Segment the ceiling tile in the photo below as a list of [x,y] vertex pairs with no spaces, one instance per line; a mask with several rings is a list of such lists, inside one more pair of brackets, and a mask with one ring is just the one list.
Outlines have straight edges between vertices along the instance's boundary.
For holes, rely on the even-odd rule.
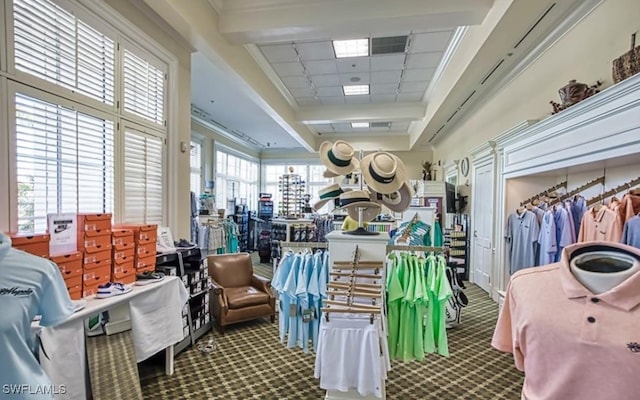
[[379,71],[371,72],[371,83],[399,83],[402,70],[400,69],[394,71]]
[[293,96],[297,98],[306,97],[315,97],[315,90],[310,88],[293,88],[289,90]]
[[368,72],[370,67],[369,65],[370,57],[358,57],[354,58],[345,58],[336,60],[337,65],[339,73],[347,73]]
[[442,31],[440,32],[433,32],[413,35],[409,50],[410,53],[427,52],[435,52],[444,51],[447,46],[452,35],[452,31]]
[[318,87],[317,90],[318,95],[324,97],[335,97],[342,96],[343,92],[341,87],[337,86],[338,87]]
[[379,94],[377,95],[371,95],[371,103],[391,103],[395,102],[396,98],[396,94]]
[[421,101],[422,98],[424,93],[422,92],[415,92],[411,93],[399,93],[397,96],[397,101],[400,102],[410,102]]
[[426,52],[424,53],[412,53],[407,56],[406,68],[410,69],[427,68],[433,68],[437,67],[440,62],[442,56],[442,52]]
[[404,93],[411,92],[417,92],[424,93],[428,87],[429,81],[418,81],[414,82],[404,82],[400,84],[400,92]]
[[314,97],[300,97],[295,99],[299,106],[305,106],[320,105],[321,103],[319,99]]
[[[341,85],[360,85],[360,84],[364,85],[370,83],[369,78],[369,73],[353,73],[351,74],[340,74],[339,77]],[[359,78],[359,80],[355,81],[350,80],[353,78]]]
[[306,88],[310,87],[310,82],[307,77],[303,76],[299,77],[300,76],[288,76],[290,77],[286,77],[282,78],[283,83],[290,89],[295,88]]
[[329,86],[337,86],[341,85],[340,79],[339,79],[338,75],[332,74],[328,74],[324,75],[311,75],[311,79],[313,83],[316,87]]
[[280,77],[293,76],[304,76],[304,70],[302,64],[298,62],[290,62],[286,63],[273,63],[272,66],[276,72]]
[[308,72],[313,75],[320,74],[333,74],[337,73],[337,69],[336,60],[325,60],[323,61],[308,61],[304,63],[305,66]]
[[392,71],[401,70],[404,64],[405,56],[404,54],[396,54],[392,55],[376,56],[371,57],[371,71]]
[[392,121],[391,128],[393,130],[403,130],[401,131],[407,130],[409,126],[409,122],[405,121],[394,121],[393,123]]
[[346,99],[347,104],[366,104],[370,103],[370,96],[368,95],[357,95],[355,96],[345,96],[345,101]]
[[403,71],[402,78],[402,82],[413,82],[418,81],[431,80],[435,72],[435,68],[427,68],[423,69],[407,69]]
[[396,84],[372,84],[370,87],[370,93],[373,94],[395,94],[398,87],[398,85]]
[[303,61],[320,60],[331,60],[335,59],[335,56],[332,45],[330,41],[323,41],[319,42],[296,42],[295,46]]
[[266,58],[270,63],[285,62],[293,62],[298,60],[298,55],[294,48],[291,44],[280,44],[276,45],[266,45],[258,46]]
[[336,132],[348,132],[352,130],[350,123],[335,123],[331,125],[333,125],[335,133]]
[[319,132],[333,132],[333,126],[330,124],[313,124],[308,126],[313,129],[314,129]]
[[339,97],[320,97],[321,103],[325,105],[344,104],[345,104],[345,99],[344,95]]

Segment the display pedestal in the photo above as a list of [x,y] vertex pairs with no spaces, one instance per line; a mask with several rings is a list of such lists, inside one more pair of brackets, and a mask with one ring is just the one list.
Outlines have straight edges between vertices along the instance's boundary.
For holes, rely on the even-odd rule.
[[[359,261],[376,261],[385,262],[386,258],[386,245],[389,240],[389,236],[386,232],[382,232],[378,235],[372,236],[357,236],[345,234],[340,231],[334,231],[326,235],[329,251],[329,265],[332,266],[335,261],[346,261],[353,260],[354,252],[357,245],[360,255]],[[351,389],[346,392],[334,390],[328,390],[325,397],[326,400],[345,400],[349,399],[358,400],[378,400],[379,398],[373,395],[363,396],[358,393],[356,389]],[[385,381],[380,383],[382,390],[382,399],[386,399]],[[385,272],[382,276],[386,276]]]

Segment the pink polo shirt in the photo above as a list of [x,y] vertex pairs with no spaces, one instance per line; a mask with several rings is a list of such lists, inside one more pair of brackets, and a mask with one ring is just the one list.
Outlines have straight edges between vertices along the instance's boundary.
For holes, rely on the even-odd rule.
[[513,353],[516,367],[525,372],[522,400],[639,400],[640,394],[640,272],[636,273],[615,288],[599,295],[594,295],[577,280],[570,271],[569,262],[572,253],[579,248],[601,245],[623,249],[640,257],[640,249],[616,243],[592,242],[572,245],[564,249],[561,261],[547,266],[521,270],[512,276],[507,291],[504,304],[493,337],[492,346],[499,350]]

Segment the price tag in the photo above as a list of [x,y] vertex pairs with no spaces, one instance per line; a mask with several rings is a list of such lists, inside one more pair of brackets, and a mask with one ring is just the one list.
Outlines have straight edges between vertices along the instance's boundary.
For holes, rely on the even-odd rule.
[[312,309],[304,309],[302,313],[302,319],[303,323],[309,323],[314,317],[314,310]]
[[289,308],[289,316],[292,317],[296,317],[297,313],[297,305],[295,304],[291,304]]

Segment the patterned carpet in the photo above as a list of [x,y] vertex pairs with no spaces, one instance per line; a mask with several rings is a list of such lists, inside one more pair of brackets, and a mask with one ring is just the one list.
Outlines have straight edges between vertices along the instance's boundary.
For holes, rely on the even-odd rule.
[[[211,354],[203,354],[196,348],[187,349],[176,357],[176,373],[172,376],[164,376],[163,365],[142,364],[140,370],[144,399],[216,399],[233,400],[256,399],[292,400],[324,398],[325,391],[319,388],[317,379],[313,378],[314,353],[304,354],[301,349],[288,349],[278,341],[278,323],[271,324],[265,319],[229,327],[224,335],[213,332],[200,339],[199,344],[206,344],[212,336],[217,347]],[[447,358],[431,355],[423,362],[393,362],[386,385],[388,399],[417,399],[519,400],[523,376],[515,369],[511,355],[498,352],[489,346],[497,315],[497,305],[478,287],[469,284],[466,292],[471,304],[465,309],[462,325],[448,331],[451,356]],[[267,275],[269,267],[256,268],[257,273]]]

